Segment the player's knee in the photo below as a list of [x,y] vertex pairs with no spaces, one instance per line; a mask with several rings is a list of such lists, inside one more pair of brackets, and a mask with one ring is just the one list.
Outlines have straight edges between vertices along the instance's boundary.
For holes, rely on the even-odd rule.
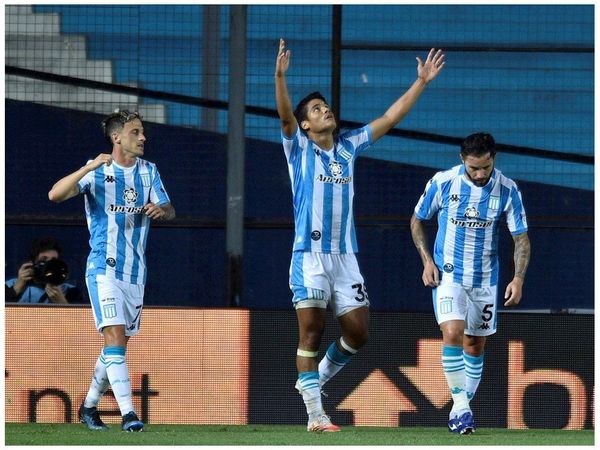
[[323,333],[323,328],[316,326],[312,326],[300,331],[300,348],[307,349],[318,349],[320,345],[321,340]]
[[352,331],[348,336],[344,336],[344,340],[353,350],[357,350],[364,346],[368,342],[369,338],[369,333],[368,329],[357,329]]
[[463,335],[464,333],[462,329],[450,327],[443,328],[443,339],[445,344],[450,345],[463,346]]

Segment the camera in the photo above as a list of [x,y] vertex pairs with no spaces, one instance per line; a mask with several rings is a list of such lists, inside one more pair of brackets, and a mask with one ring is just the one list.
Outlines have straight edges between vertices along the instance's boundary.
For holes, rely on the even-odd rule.
[[39,261],[33,265],[34,279],[37,283],[42,284],[60,285],[64,283],[68,276],[68,268],[66,263],[60,259],[52,259],[45,261]]

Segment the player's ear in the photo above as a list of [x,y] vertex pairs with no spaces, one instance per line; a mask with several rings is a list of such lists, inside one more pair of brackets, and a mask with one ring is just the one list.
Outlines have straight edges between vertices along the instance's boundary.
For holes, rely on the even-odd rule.
[[113,143],[119,144],[120,142],[120,134],[116,132],[115,132],[111,135]]
[[309,129],[309,125],[308,121],[304,120],[305,121],[302,121],[300,125],[303,130],[308,131]]

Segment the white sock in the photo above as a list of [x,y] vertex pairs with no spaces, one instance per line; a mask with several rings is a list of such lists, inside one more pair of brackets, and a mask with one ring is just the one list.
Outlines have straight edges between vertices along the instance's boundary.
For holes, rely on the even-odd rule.
[[102,351],[96,362],[93,376],[89,390],[84,401],[84,406],[88,408],[93,407],[97,407],[100,400],[110,385],[110,383],[107,374],[106,367],[103,361],[103,351]]
[[319,373],[316,371],[307,372],[299,373],[298,379],[301,390],[300,390],[304,401],[309,418],[317,415],[324,414],[321,400],[321,396],[319,382]]
[[104,360],[109,381],[116,400],[122,415],[123,416],[129,412],[134,411],[131,393],[131,386],[128,369],[125,359],[125,347],[117,346],[109,346],[104,348]]
[[484,355],[474,356],[464,353],[463,353],[465,368],[466,379],[465,384],[465,388],[469,402],[474,397],[481,380],[484,362]]
[[343,348],[351,354],[346,354],[339,350],[335,341],[330,345],[325,355],[320,362],[318,368],[320,385],[322,386],[334,376],[349,362],[353,355],[357,353],[357,351],[346,344],[342,336],[339,341]]
[[461,415],[465,411],[470,411],[469,401],[465,389],[465,373],[462,347],[458,346],[450,346],[444,345],[442,348],[442,365],[453,400],[453,406],[450,414],[450,418]]

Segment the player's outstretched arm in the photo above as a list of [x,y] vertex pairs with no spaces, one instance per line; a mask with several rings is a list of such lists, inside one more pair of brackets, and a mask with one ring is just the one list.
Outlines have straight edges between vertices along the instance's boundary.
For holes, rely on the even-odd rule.
[[530,256],[530,243],[527,232],[513,236],[514,244],[514,259],[515,273],[513,279],[507,286],[505,293],[505,297],[506,301],[503,306],[514,306],[520,303],[522,295],[522,289],[527,268],[529,264]]
[[48,195],[49,200],[58,203],[64,201],[77,195],[79,192],[78,182],[88,173],[96,169],[104,164],[110,165],[112,162],[112,156],[109,154],[100,154],[95,159],[76,171],[64,177],[55,183],[49,192]]
[[281,127],[284,134],[289,137],[295,134],[297,127],[297,122],[294,116],[292,104],[288,92],[286,78],[286,73],[289,67],[291,50],[286,50],[284,40],[280,38],[279,49],[276,61],[275,73],[276,99],[277,109],[281,122]]
[[424,63],[419,57],[415,57],[418,63],[417,70],[418,77],[408,90],[393,104],[389,108],[382,116],[370,123],[370,127],[372,131],[372,138],[373,142],[385,135],[388,131],[399,123],[405,115],[409,112],[416,102],[428,83],[437,77],[445,64],[443,50],[436,50],[432,47]]
[[439,272],[428,249],[427,236],[426,236],[422,222],[413,214],[411,218],[410,225],[412,238],[421,258],[424,268],[422,275],[422,279],[425,286],[434,287],[439,286]]

